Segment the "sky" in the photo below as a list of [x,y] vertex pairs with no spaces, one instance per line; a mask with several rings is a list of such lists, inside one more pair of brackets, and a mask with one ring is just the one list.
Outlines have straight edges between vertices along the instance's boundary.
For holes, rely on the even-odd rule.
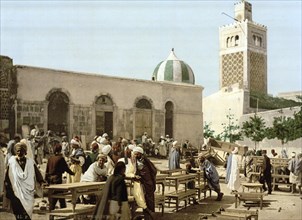
[[[234,17],[234,3],[239,2],[232,0],[166,1],[86,1],[82,0],[74,1],[70,0],[52,1],[41,0],[27,1],[0,0],[1,5],[0,48],[0,54],[12,58],[15,65],[23,65],[113,76],[151,80],[152,74],[158,63],[166,59],[173,47],[177,57],[190,65],[195,75],[195,83],[204,87],[204,97],[219,91],[219,27],[233,23],[233,19],[223,14]],[[249,0],[253,8],[253,21],[267,26],[268,64],[268,93],[274,95],[281,92],[302,91],[301,64],[301,13],[302,7],[301,0]]]

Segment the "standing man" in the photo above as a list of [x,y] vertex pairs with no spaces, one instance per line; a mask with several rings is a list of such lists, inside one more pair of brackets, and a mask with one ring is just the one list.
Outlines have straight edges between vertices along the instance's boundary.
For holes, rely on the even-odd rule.
[[155,200],[154,193],[156,189],[156,176],[157,170],[154,165],[148,158],[143,155],[144,153],[143,149],[140,147],[136,147],[133,149],[133,153],[136,160],[136,173],[140,178],[141,183],[143,187],[145,195],[145,200],[147,205],[147,209],[143,209],[144,216],[146,220],[149,220],[154,219],[153,214],[155,210]]
[[107,169],[107,175],[110,176],[114,173],[115,163],[112,156],[113,156],[112,149],[113,148],[109,145],[104,145],[106,146],[103,146],[102,150],[102,154],[106,155],[107,159],[107,161],[105,165],[106,165]]
[[289,182],[292,184],[291,189],[291,193],[295,193],[296,191],[297,178],[299,177],[294,174],[295,173],[296,163],[297,165],[296,153],[294,152],[292,152],[291,158],[288,164],[288,169],[290,172],[289,178]]
[[69,144],[67,138],[67,136],[63,136],[62,139],[62,156],[63,154],[64,158],[69,157],[70,151]]
[[217,171],[214,165],[209,161],[201,154],[199,154],[198,157],[200,164],[200,170],[203,171],[204,171],[205,178],[206,178],[209,184],[209,185],[217,194],[218,195],[216,201],[221,201],[222,198],[224,194],[221,191],[219,181],[219,176]]
[[[65,171],[71,175],[75,175],[74,174],[69,168],[61,152],[62,152],[62,147],[58,142],[54,147],[54,155],[50,156],[50,157],[47,164],[46,171],[46,176],[45,178],[49,185],[50,184],[62,184],[62,175]],[[64,198],[53,198],[50,202],[49,200],[50,206],[50,210],[54,210],[57,202],[59,199],[60,207],[61,208],[66,208],[66,202]],[[59,191],[55,192],[54,193],[54,194],[59,193],[61,192]]]
[[20,142],[21,139],[19,135],[15,135],[14,138],[15,139],[10,140],[7,145],[7,153],[5,158],[5,162],[6,166],[8,164],[8,160],[9,160],[11,156],[15,155],[14,149],[15,143],[16,145],[19,141]]
[[180,168],[180,155],[179,150],[177,146],[177,141],[174,141],[172,145],[172,146],[169,156],[169,170],[178,169]]
[[72,149],[73,149],[71,154],[70,157],[71,164],[70,169],[75,175],[74,176],[70,176],[69,181],[72,183],[76,182],[80,182],[82,171],[82,167],[85,162],[85,155],[83,150],[84,149],[79,146],[81,145],[80,142],[75,139],[72,139],[70,144],[71,144]]
[[302,195],[302,190],[301,192],[302,184],[302,153],[299,153],[297,156],[296,168],[295,169],[295,174],[298,178],[297,179],[297,185],[299,190],[299,194]]
[[240,187],[240,173],[239,169],[240,161],[238,153],[238,147],[234,147],[233,150],[228,158],[227,165],[227,172],[225,180],[227,184],[227,187],[233,192],[237,192]]
[[266,150],[262,150],[263,161],[262,168],[263,174],[261,183],[263,184],[263,190],[266,191],[267,189],[265,185],[266,182],[268,189],[268,194],[271,194],[272,192],[272,187],[271,183],[272,181],[271,170],[271,166],[270,159],[267,155],[267,151]]
[[16,156],[12,156],[8,161],[8,165],[5,179],[6,197],[10,200],[12,209],[16,219],[31,219],[32,214],[34,205],[35,181],[39,182],[41,184],[45,183],[45,182],[33,159],[26,157],[27,150],[27,146],[23,143],[18,143],[14,146],[15,150]]

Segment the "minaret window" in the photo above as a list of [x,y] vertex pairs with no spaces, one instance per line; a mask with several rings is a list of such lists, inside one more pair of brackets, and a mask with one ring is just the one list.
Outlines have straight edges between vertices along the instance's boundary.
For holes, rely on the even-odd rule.
[[235,46],[238,46],[239,44],[239,36],[237,34],[235,37]]
[[253,35],[253,41],[255,46],[263,47],[262,46],[262,38],[259,36]]
[[226,46],[227,48],[230,47],[230,37],[228,37],[226,42]]
[[262,39],[263,38],[259,37],[259,46],[262,47]]
[[227,37],[226,42],[226,46],[227,48],[237,46],[239,45],[239,36],[237,35],[234,37],[235,36]]

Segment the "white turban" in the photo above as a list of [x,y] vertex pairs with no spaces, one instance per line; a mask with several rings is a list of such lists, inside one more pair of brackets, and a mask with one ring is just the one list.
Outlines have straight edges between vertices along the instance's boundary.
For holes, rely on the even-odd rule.
[[237,154],[238,152],[238,147],[235,147],[233,151],[232,152],[233,154]]
[[102,136],[103,138],[108,137],[108,134],[106,133],[105,132]]
[[292,152],[291,157],[295,157],[296,155],[296,153],[294,152]]
[[98,141],[92,141],[90,145],[91,146],[98,143],[96,142]]
[[127,146],[129,147],[128,148],[133,151],[133,150],[135,147],[135,146],[131,144]]
[[72,139],[70,143],[71,145],[75,145],[80,146],[80,143],[74,139]]
[[103,154],[108,155],[112,148],[110,145],[105,145],[104,147],[103,145],[102,152]]
[[175,141],[171,144],[175,147],[178,142],[176,141]]
[[134,146],[133,152],[138,152],[142,154],[144,153],[144,152],[143,148],[136,146],[135,148]]

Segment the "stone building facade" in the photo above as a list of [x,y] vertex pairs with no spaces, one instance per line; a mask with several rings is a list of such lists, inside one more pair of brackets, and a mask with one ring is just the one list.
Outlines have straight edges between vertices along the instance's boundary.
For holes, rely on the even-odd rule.
[[[5,132],[8,133],[12,133],[14,132],[15,118],[14,103],[16,98],[17,92],[17,91],[16,68],[13,66],[13,62],[11,58],[4,56],[0,56],[0,111],[0,128],[5,128]],[[12,126],[8,126],[11,122]]]
[[[88,143],[96,135],[100,135],[106,131],[113,140],[120,136],[131,139],[140,138],[145,131],[156,141],[163,135],[168,134],[175,139],[181,141],[188,139],[196,146],[202,145],[203,137],[202,92],[204,87],[187,82],[168,80],[152,80],[154,81],[122,78],[93,74],[80,73],[26,66],[17,65],[12,67],[16,70],[17,94],[14,107],[16,111],[15,117],[16,121],[15,132],[21,133],[22,126],[30,126],[37,125],[45,131],[52,130],[59,135],[66,134],[70,137],[77,135],[83,135]],[[1,130],[5,130],[8,124],[0,126]],[[181,71],[175,75],[182,74]]]

